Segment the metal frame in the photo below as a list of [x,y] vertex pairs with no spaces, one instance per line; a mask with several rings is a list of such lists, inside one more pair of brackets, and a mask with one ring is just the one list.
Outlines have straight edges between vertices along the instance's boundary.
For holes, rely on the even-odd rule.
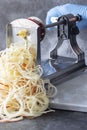
[[[67,14],[67,15],[62,16],[58,18],[57,22],[56,22],[52,24],[47,25],[44,27],[49,28],[55,26],[57,26],[57,30],[58,42],[56,46],[50,53],[50,59],[49,59],[51,64],[56,70],[56,72],[50,75],[47,75],[42,78],[46,79],[46,78],[50,79],[51,83],[56,84],[60,83],[78,74],[82,71],[85,70],[86,67],[85,62],[85,57],[84,53],[79,47],[76,40],[76,36],[79,34],[79,30],[77,26],[76,27],[76,22],[81,20],[81,16],[79,15],[75,16],[71,14]],[[70,44],[73,50],[77,56],[77,59],[69,58],[68,59],[69,60],[75,60],[74,64],[70,63],[72,64],[64,68],[63,69],[60,64],[60,66],[57,66],[61,63],[59,63],[60,59],[64,59],[65,58],[67,61],[67,58],[68,57],[63,57],[59,56],[58,55],[57,53],[58,45],[62,44],[65,39],[69,39],[70,40]],[[55,64],[56,61],[58,64]]]

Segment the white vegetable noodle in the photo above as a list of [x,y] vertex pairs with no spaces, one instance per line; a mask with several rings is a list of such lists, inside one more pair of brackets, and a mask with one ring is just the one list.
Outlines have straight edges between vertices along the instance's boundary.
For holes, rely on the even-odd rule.
[[[40,65],[36,66],[36,50],[34,46],[30,45],[28,49],[26,49],[25,43],[23,44],[16,44],[16,43],[7,48],[0,52],[0,122],[9,122],[22,120],[24,117],[28,117],[32,118],[37,117],[45,113],[51,111],[48,109],[49,105],[49,97],[54,96],[57,91],[56,89],[50,82],[46,81],[45,82],[44,81],[41,77],[43,73],[43,71]],[[48,92],[45,88],[45,84],[47,82],[48,84]]]

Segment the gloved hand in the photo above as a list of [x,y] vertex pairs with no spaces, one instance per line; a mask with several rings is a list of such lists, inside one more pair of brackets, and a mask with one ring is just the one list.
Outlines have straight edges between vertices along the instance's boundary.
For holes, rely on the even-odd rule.
[[46,24],[51,24],[52,23],[51,20],[52,17],[59,17],[63,15],[70,14],[70,13],[74,15],[77,15],[78,14],[82,16],[82,20],[79,22],[77,22],[77,26],[78,26],[80,30],[84,30],[87,29],[87,5],[83,5],[71,4],[64,4],[66,5],[57,6],[49,10],[47,14],[46,20]]

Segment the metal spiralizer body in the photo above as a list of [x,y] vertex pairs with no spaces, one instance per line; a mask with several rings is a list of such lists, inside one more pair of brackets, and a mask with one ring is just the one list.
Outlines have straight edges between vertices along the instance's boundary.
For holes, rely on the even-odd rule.
[[[10,43],[14,43],[14,41],[19,40],[20,42],[20,39],[17,39],[18,37],[14,35],[17,34],[18,30],[22,29],[26,29],[28,30],[30,34],[28,38],[28,40],[32,42],[33,44],[35,41],[36,45],[37,54],[36,57],[36,65],[41,65],[43,69],[43,73],[42,78],[45,80],[50,80],[50,82],[58,87],[59,84],[64,82],[71,78],[76,76],[80,74],[81,72],[85,71],[86,67],[87,67],[85,63],[85,55],[83,51],[80,48],[78,44],[76,39],[78,34],[79,34],[79,28],[78,28],[76,23],[83,19],[81,17],[80,15],[75,16],[72,14],[66,14],[68,15],[64,15],[58,18],[56,22],[53,23],[48,25],[44,25],[42,21],[39,19],[35,17],[30,17],[27,19],[20,19],[13,22],[7,25],[7,47],[11,46],[10,45]],[[44,43],[44,38],[47,32],[46,30],[50,29],[50,32],[52,27],[55,27],[57,36],[57,41],[56,46],[49,52],[50,54],[48,55],[50,55],[48,59],[44,60],[41,59],[41,44],[42,40]],[[87,110],[83,109],[83,104],[84,98],[82,99],[82,103],[80,104],[79,100],[77,100],[76,104],[74,100],[73,99],[73,95],[72,97],[68,96],[68,101],[67,103],[66,97],[62,100],[61,94],[61,89],[64,91],[63,95],[62,95],[63,97],[65,93],[67,96],[67,94],[66,91],[61,87],[59,96],[60,95],[56,101],[52,101],[54,102],[52,106],[53,108],[57,108],[71,110],[87,111]],[[68,40],[71,48],[74,53],[75,57],[70,57],[66,55],[63,56],[59,55],[58,54],[59,44],[61,47],[62,43],[66,40]],[[80,99],[81,95],[80,92],[81,94],[82,88],[81,90],[77,95],[77,99],[79,99]],[[69,91],[70,93],[73,91],[72,87]],[[69,100],[71,100],[69,104],[68,105]],[[62,102],[63,101],[63,105],[61,105]],[[80,105],[80,109],[78,109],[79,107]],[[82,110],[81,108],[82,106]],[[22,24],[19,24],[20,23]]]
[[[85,61],[85,57],[84,53],[80,48],[78,45],[76,38],[76,37],[79,33],[79,30],[76,24],[76,22],[80,21],[81,20],[81,16],[77,15],[78,16],[75,16],[71,14],[67,14],[67,15],[62,16],[57,19],[57,22],[53,23],[54,24],[47,25],[44,27],[48,28],[56,26],[57,28],[57,33],[58,41],[56,46],[50,53],[50,57],[48,61],[45,62],[49,62],[52,67],[55,68],[55,72],[50,74],[51,75],[47,74],[43,77],[50,79],[50,80],[53,84],[57,84],[62,82],[77,74],[81,71],[85,69],[86,68]],[[65,40],[67,39],[71,42],[69,42],[72,49],[72,50],[76,56],[77,57],[73,58],[66,56],[60,56],[57,54],[58,46],[58,45],[62,45],[63,41]],[[44,64],[43,66],[43,67],[45,71]]]

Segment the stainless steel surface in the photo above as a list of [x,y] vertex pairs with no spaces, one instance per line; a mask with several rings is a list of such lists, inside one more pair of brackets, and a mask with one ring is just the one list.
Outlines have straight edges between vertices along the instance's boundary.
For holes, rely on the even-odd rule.
[[10,23],[6,25],[6,47],[8,48],[12,42],[13,40],[12,39],[13,33],[12,29],[12,25]]
[[[20,24],[20,21],[17,20],[21,20],[21,19],[19,19],[12,22],[11,24],[9,23],[9,24],[7,24],[7,26],[6,26],[6,46],[7,48],[10,47],[11,44],[15,44],[15,43],[17,44],[17,43],[21,43],[22,44],[22,43],[25,43],[25,40],[24,39],[17,36],[17,34],[19,31],[23,29],[27,29],[30,34],[29,34],[29,36],[27,36],[27,42],[30,42],[30,44],[34,45],[36,47],[36,50],[37,50],[36,64],[39,65],[41,64],[40,28],[39,25],[36,25],[36,22],[35,25],[33,25],[34,23],[31,21],[28,20],[29,23],[28,23],[28,25],[27,25],[28,27],[26,28],[26,22],[25,23],[23,23],[24,22],[24,19],[22,19],[22,23],[23,25]],[[18,25],[16,25],[17,24],[17,22],[15,22],[15,21],[18,21]],[[25,19],[26,21],[27,19]],[[26,45],[28,47],[28,45]],[[16,24],[13,23],[16,23]],[[32,23],[32,24],[31,24]]]
[[41,52],[40,39],[40,27],[38,27],[37,30],[37,52],[36,63],[37,65],[41,65]]
[[79,76],[75,77],[72,79],[65,82],[61,84],[56,86],[58,91],[58,92],[57,96],[50,101],[50,106],[53,108],[68,110],[73,110],[78,111],[87,112],[87,69],[86,71],[81,73]]

